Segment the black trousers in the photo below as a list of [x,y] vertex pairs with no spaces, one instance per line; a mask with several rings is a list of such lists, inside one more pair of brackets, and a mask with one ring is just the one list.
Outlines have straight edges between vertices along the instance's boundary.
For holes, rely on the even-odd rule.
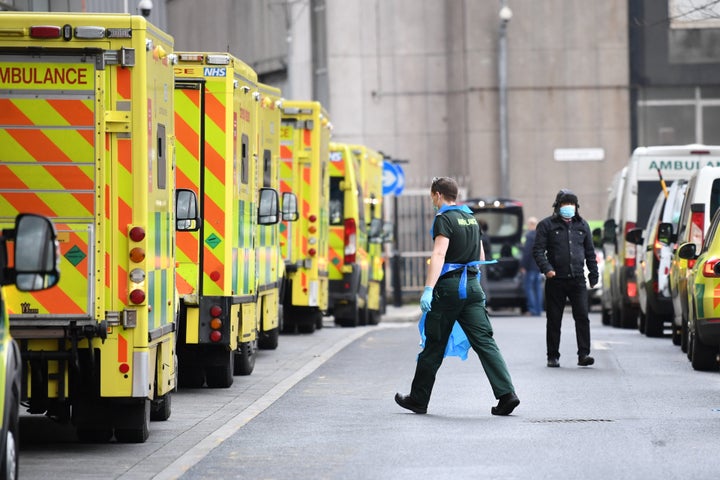
[[546,316],[547,320],[546,331],[547,357],[559,359],[560,355],[559,349],[560,343],[562,318],[565,306],[566,300],[570,301],[575,326],[578,356],[588,355],[590,351],[590,330],[588,312],[588,303],[586,283],[584,278],[579,278],[564,279],[552,278],[545,281]]

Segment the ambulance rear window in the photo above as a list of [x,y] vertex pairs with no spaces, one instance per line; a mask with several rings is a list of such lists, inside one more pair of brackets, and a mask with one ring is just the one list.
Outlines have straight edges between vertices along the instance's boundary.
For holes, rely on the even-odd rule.
[[343,225],[344,217],[344,192],[340,188],[340,183],[343,181],[343,177],[330,177],[330,198],[329,215],[330,219],[329,221],[330,225]]

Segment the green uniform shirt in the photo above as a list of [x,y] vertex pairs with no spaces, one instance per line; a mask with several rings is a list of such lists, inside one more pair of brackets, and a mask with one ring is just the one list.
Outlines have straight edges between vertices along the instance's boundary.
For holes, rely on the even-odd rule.
[[436,216],[434,221],[433,230],[433,239],[439,235],[441,235],[449,239],[449,243],[445,258],[445,263],[452,263],[465,264],[474,261],[479,260],[481,233],[476,219],[470,214],[465,213],[459,210],[449,210]]

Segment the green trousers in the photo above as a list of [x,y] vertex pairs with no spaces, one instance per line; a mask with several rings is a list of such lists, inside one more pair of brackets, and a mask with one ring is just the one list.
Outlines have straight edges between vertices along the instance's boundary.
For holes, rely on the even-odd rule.
[[446,346],[455,321],[457,320],[464,331],[472,348],[477,354],[494,393],[495,398],[514,391],[512,381],[504,360],[493,337],[493,332],[485,305],[485,296],[476,277],[467,278],[467,298],[461,300],[458,291],[460,276],[446,278],[441,278],[434,288],[431,309],[427,314],[425,321],[425,332],[426,338],[425,347],[418,357],[416,370],[409,396],[419,404],[428,406],[437,371],[442,363]]

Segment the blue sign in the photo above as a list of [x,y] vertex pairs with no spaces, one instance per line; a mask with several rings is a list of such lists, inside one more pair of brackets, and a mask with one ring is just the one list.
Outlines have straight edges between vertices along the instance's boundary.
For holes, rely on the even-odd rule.
[[383,195],[400,195],[404,188],[405,180],[404,171],[400,165],[385,161],[383,164]]

